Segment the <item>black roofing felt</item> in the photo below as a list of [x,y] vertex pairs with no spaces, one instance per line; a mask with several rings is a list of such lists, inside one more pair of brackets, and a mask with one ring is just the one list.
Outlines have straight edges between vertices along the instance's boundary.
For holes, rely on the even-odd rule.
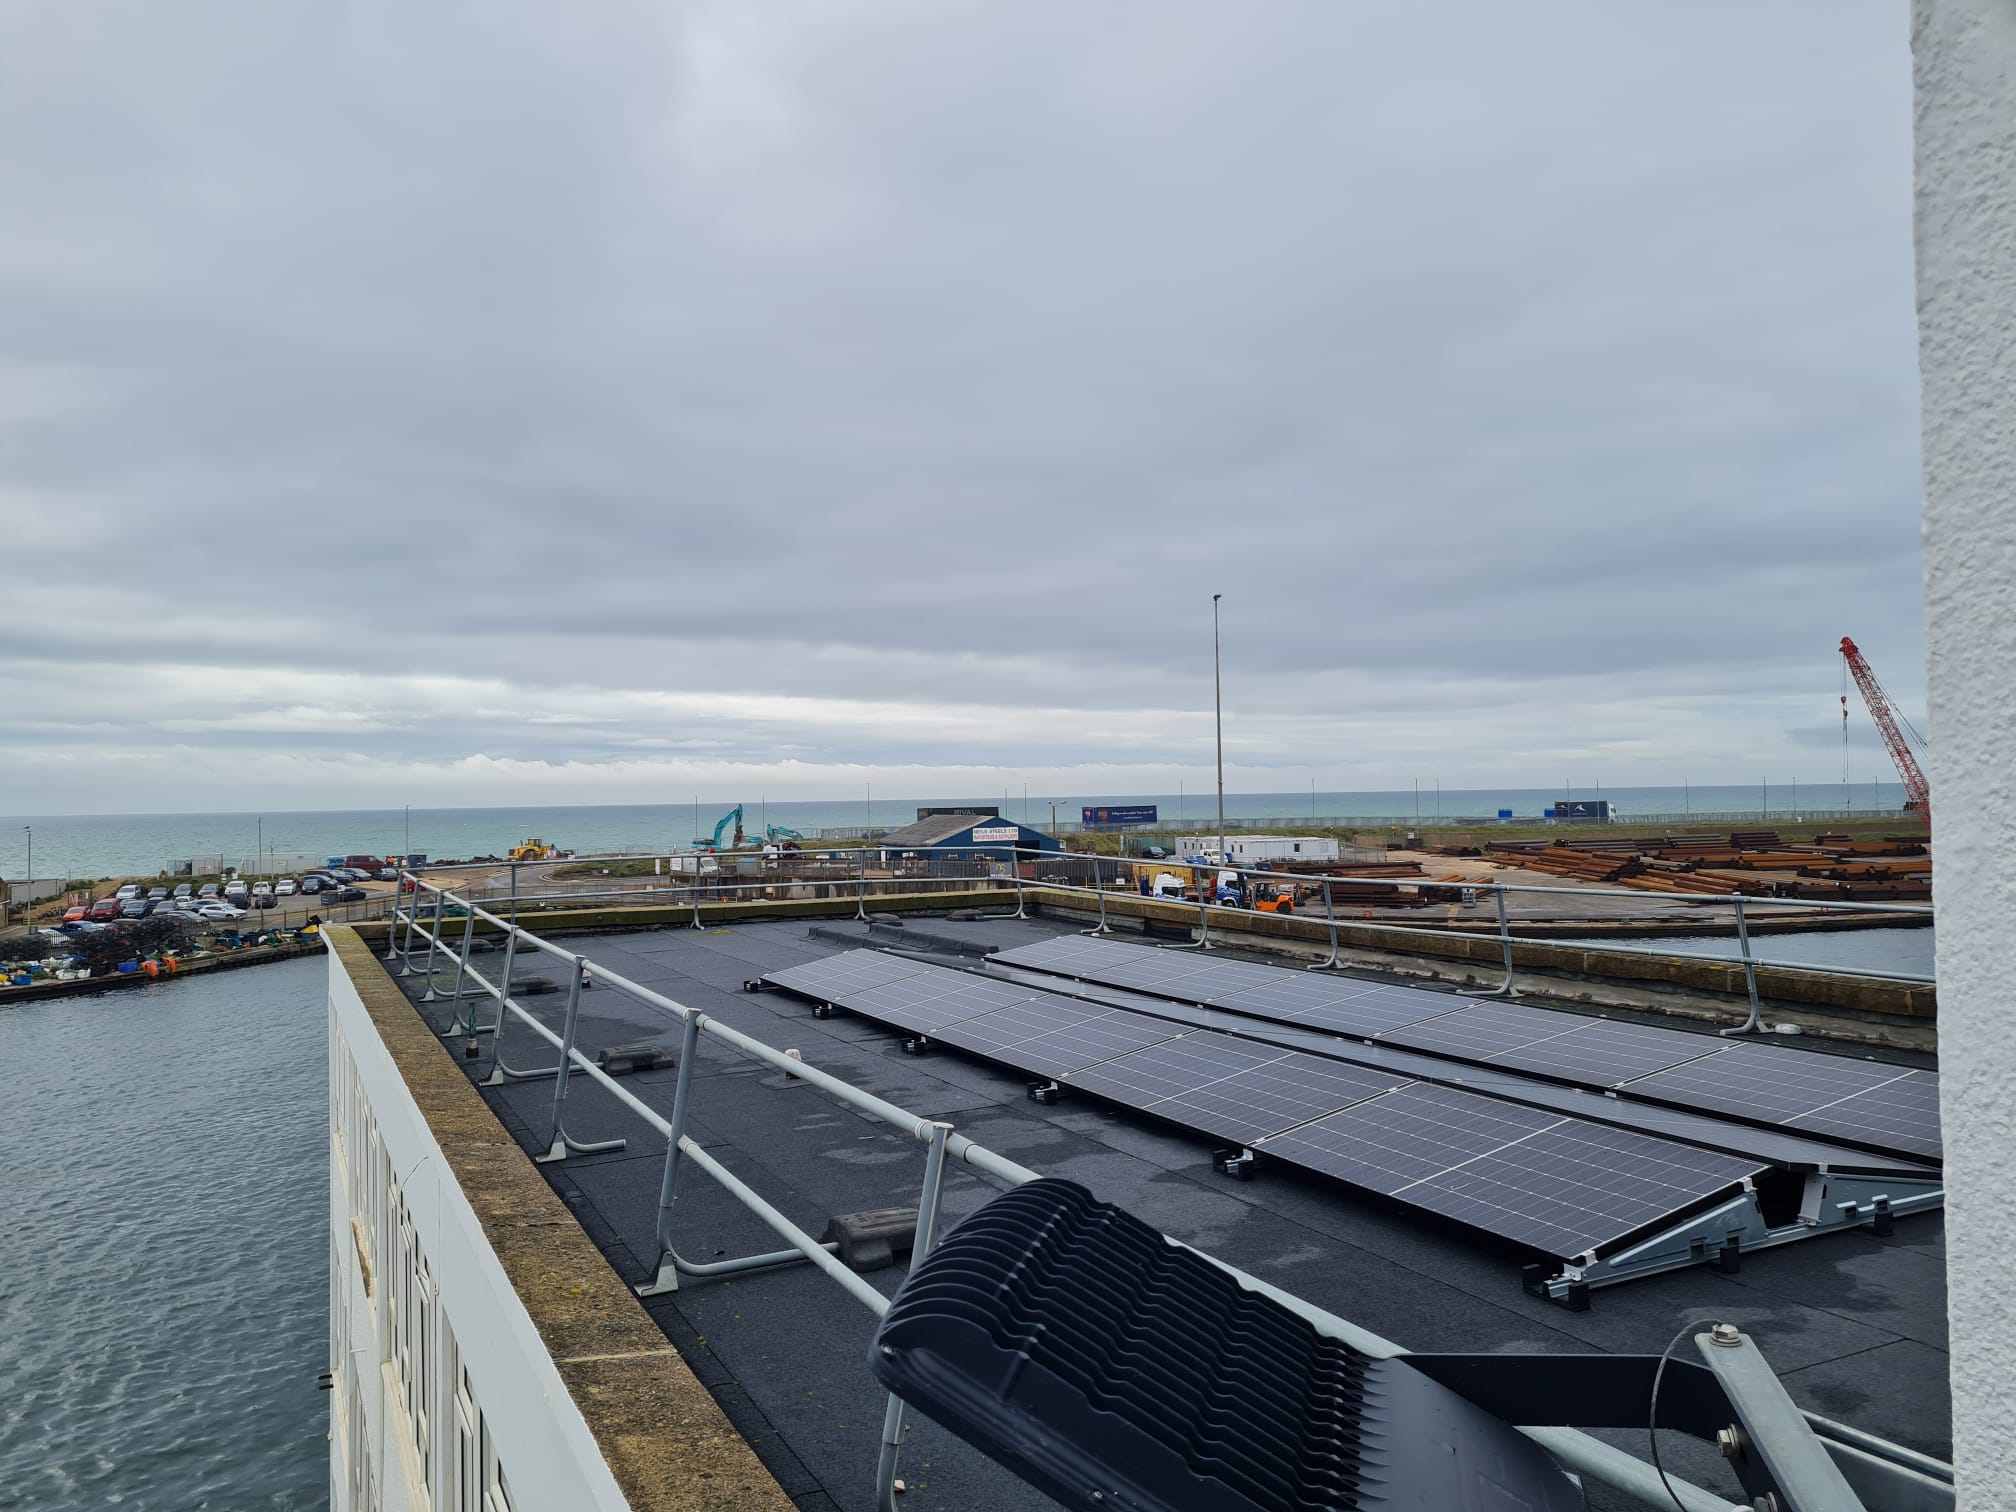
[[[1591,1312],[1573,1314],[1520,1292],[1514,1251],[1497,1251],[1468,1232],[1346,1194],[1330,1182],[1278,1165],[1241,1184],[1211,1169],[1212,1142],[1083,1097],[1044,1107],[1027,1100],[1024,1076],[948,1047],[918,1058],[901,1053],[898,1034],[848,1014],[816,1021],[809,1004],[781,993],[744,994],[743,980],[870,942],[868,926],[778,921],[711,930],[659,929],[566,940],[600,964],[836,1074],[1045,1174],[1066,1177],[1154,1226],[1413,1350],[1657,1351],[1688,1321],[1723,1318],[1753,1332],[1801,1405],[1944,1458],[1950,1454],[1942,1219],[1936,1213],[1900,1219],[1888,1240],[1855,1231],[1748,1256],[1737,1275],[1690,1269],[1598,1292]],[[801,1508],[868,1512],[885,1397],[863,1365],[874,1318],[825,1277],[802,1265],[686,1288],[645,1304]],[[715,1042],[702,1043],[690,1132],[723,1164],[815,1234],[832,1214],[916,1203],[922,1146]],[[540,1168],[624,1277],[643,1280],[654,1258],[653,1230],[664,1143],[591,1081],[575,1077],[567,1099],[570,1132],[581,1141],[628,1136],[628,1149]],[[905,1512],[1013,1511],[1053,1504],[932,1423],[917,1421],[904,1452]],[[681,1183],[675,1229],[689,1259],[708,1260],[780,1248],[778,1237],[701,1173],[689,1168]],[[585,996],[578,1040],[585,1049],[678,1035],[667,1014],[600,987]],[[526,1150],[545,1149],[553,1085],[549,1080],[514,1083],[484,1094]],[[1028,943],[1064,930],[1040,920],[918,920],[916,928],[980,948]],[[1713,1449],[1673,1435],[1665,1459],[1676,1472],[1732,1497],[1736,1488]],[[963,1165],[948,1171],[945,1208],[954,1224],[999,1190]],[[625,1078],[628,1090],[669,1113],[675,1069]],[[505,1032],[505,1061],[517,1067],[551,1062],[521,1024]],[[557,1027],[565,999],[556,993],[526,1003]],[[559,976],[556,962],[520,954],[519,971]],[[1642,1456],[1644,1434],[1601,1434]],[[903,1273],[891,1268],[868,1278],[889,1294]],[[1592,1487],[1592,1507],[1628,1505]],[[420,1010],[444,1028],[447,1004]],[[489,1051],[467,1068],[488,1073]]]

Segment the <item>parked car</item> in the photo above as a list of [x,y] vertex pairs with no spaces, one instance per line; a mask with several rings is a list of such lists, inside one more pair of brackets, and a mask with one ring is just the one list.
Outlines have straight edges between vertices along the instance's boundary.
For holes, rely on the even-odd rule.
[[252,884],[250,892],[254,895],[271,895],[273,891],[273,884],[269,881],[261,880]]
[[169,898],[170,890],[165,886],[158,886],[148,890],[147,897],[150,902],[158,903]]
[[127,899],[119,908],[118,917],[126,919],[144,919],[151,911],[152,905],[145,899],[137,896]]
[[122,901],[115,896],[97,901],[87,910],[86,917],[89,921],[101,923],[120,918],[122,909]]
[[201,905],[198,911],[202,918],[210,920],[231,920],[244,917],[245,911],[228,903],[217,901],[211,901]]
[[274,891],[277,896],[291,896],[297,892],[297,884],[293,878],[283,878],[275,884]]
[[62,923],[73,923],[85,920],[89,911],[89,904],[77,904],[66,909],[62,919]]
[[335,884],[321,877],[311,875],[302,878],[299,883],[298,890],[302,895],[316,895]]
[[386,866],[378,869],[375,876],[379,880],[396,880],[400,874],[397,867]]
[[200,899],[210,900],[218,897],[222,886],[216,882],[207,882],[199,888],[197,895]]
[[259,893],[255,891],[248,901],[251,909],[268,909],[277,906],[279,900],[270,892]]
[[194,887],[192,883],[184,882],[175,887],[172,895],[175,899],[182,900],[192,897],[194,893]]
[[113,896],[122,902],[141,895],[143,889],[141,884],[135,883],[128,883],[121,886]]
[[352,886],[340,886],[328,895],[328,901],[342,903],[362,901],[369,896],[363,889]]
[[246,883],[240,879],[234,879],[225,885],[222,891],[225,900],[234,903],[241,903],[249,895],[249,889]]

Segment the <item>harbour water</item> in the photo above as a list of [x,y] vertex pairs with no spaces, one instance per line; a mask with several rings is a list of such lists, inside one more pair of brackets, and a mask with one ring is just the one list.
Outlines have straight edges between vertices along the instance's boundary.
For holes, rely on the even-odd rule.
[[327,1366],[327,1139],[323,961],[314,958],[0,1010],[0,1064],[9,1068],[9,1095],[0,1101],[0,1157],[6,1169],[7,1220],[0,1224],[0,1508],[95,1512],[108,1508],[288,1512],[326,1507],[328,1405],[315,1379]]
[[[260,850],[318,855],[419,853],[442,859],[500,853],[530,835],[578,852],[686,847],[740,802],[747,832],[759,835],[766,823],[810,834],[825,828],[909,823],[920,806],[985,804],[1038,827],[1078,819],[1082,806],[1154,804],[1164,825],[1201,830],[1216,818],[1216,793],[1028,795],[1017,790],[1003,795],[786,802],[745,795],[736,799],[649,805],[392,809],[277,813],[46,816],[0,816],[0,877],[24,877],[31,829],[36,876],[85,878],[152,873],[196,855],[221,854],[233,863]],[[1621,814],[1758,813],[1788,824],[1808,809],[1896,814],[1904,801],[1901,786],[1890,782],[1604,789],[1460,789],[1412,791],[1227,793],[1227,818],[1383,818],[1428,824],[1509,811],[1530,821],[1562,797],[1607,797]]]

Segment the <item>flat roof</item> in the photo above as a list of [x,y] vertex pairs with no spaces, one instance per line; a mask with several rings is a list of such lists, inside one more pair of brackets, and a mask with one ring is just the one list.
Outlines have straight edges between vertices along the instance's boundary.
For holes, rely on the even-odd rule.
[[[817,1021],[809,1003],[780,992],[743,993],[743,980],[855,947],[910,938],[921,948],[1006,948],[1072,931],[1061,921],[911,917],[903,926],[822,919],[567,936],[565,947],[908,1109],[938,1119],[1021,1165],[1076,1181],[1166,1232],[1415,1351],[1658,1352],[1682,1326],[1704,1318],[1735,1322],[1752,1332],[1800,1405],[1943,1459],[1951,1457],[1942,1214],[1900,1217],[1889,1239],[1856,1230],[1747,1255],[1737,1275],[1696,1267],[1600,1290],[1587,1313],[1574,1313],[1521,1292],[1516,1251],[1273,1164],[1251,1182],[1234,1182],[1212,1169],[1213,1142],[1084,1097],[1045,1107],[1027,1099],[1025,1077],[944,1047],[919,1058],[901,1053],[898,1033],[845,1013]],[[722,1281],[694,1282],[644,1305],[801,1509],[873,1512],[872,1478],[885,1398],[864,1365],[874,1318],[811,1266],[799,1265]],[[714,1041],[702,1040],[689,1132],[723,1164],[815,1234],[832,1214],[916,1204],[923,1147]],[[627,1136],[628,1148],[538,1168],[619,1273],[637,1282],[651,1271],[663,1142],[589,1079],[573,1077],[567,1099],[569,1133],[582,1142]],[[1054,1504],[917,1414],[903,1457],[906,1512],[1049,1507]],[[674,1225],[683,1254],[703,1261],[779,1248],[778,1237],[699,1170],[683,1173]],[[678,1035],[672,1018],[609,988],[584,994],[577,1041],[584,1050]],[[536,1079],[481,1091],[526,1152],[544,1150],[554,1084]],[[1674,1434],[1660,1440],[1670,1470],[1734,1498],[1738,1488],[1713,1448]],[[968,1167],[948,1167],[944,1212],[954,1224],[1000,1190]],[[668,1068],[623,1079],[631,1093],[669,1114],[676,1071]],[[507,1065],[550,1064],[549,1051],[517,1023],[504,1034]],[[565,999],[557,992],[518,1000],[557,1029]],[[521,951],[513,976],[560,975],[558,961]],[[1597,1432],[1642,1457],[1644,1432]],[[438,1001],[419,1008],[439,1033],[452,1009]],[[866,1276],[887,1295],[903,1275],[893,1267]],[[487,1044],[481,1059],[458,1061],[473,1078],[491,1070]],[[1631,1505],[1592,1485],[1591,1507]],[[478,956],[488,975],[502,957]],[[415,998],[422,979],[399,982]]]

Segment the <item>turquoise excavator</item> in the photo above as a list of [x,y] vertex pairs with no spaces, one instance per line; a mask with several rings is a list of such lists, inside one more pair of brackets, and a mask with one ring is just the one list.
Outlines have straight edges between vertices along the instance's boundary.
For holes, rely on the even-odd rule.
[[[744,811],[742,805],[738,805],[717,823],[711,837],[695,837],[692,848],[697,851],[719,852],[725,849],[738,849],[744,847],[745,839],[742,823]],[[724,848],[723,839],[732,826],[733,833],[732,843]]]
[[[742,849],[758,842],[746,837],[743,827],[744,808],[740,804],[720,819],[710,837],[695,837],[692,848],[697,851],[716,852]],[[774,825],[767,825],[763,843],[794,849],[805,837],[796,830]],[[732,828],[732,840],[726,839]]]

